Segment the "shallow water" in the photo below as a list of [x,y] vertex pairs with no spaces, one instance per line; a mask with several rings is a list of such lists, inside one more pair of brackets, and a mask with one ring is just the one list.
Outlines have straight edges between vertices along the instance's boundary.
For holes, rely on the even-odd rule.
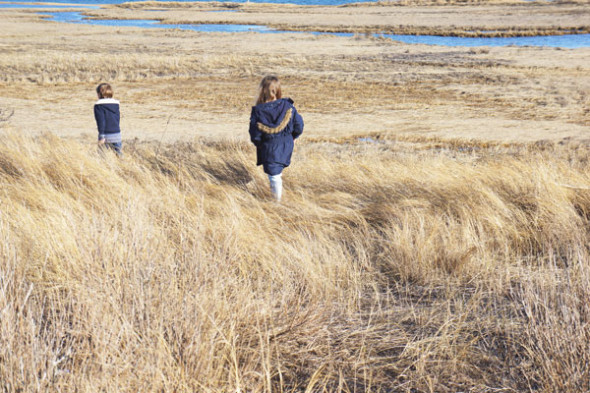
[[516,37],[457,37],[435,36],[421,36],[401,35],[383,34],[381,36],[406,43],[415,44],[423,44],[447,46],[461,46],[465,47],[488,46],[492,47],[505,46],[544,46],[549,47],[572,48],[590,47],[590,34],[577,34],[550,36]]
[[5,8],[31,9],[48,8],[76,8],[97,9],[101,8],[98,5],[94,6],[86,5],[55,5],[33,4],[13,4],[0,2],[0,9]]
[[[461,46],[465,47],[488,46],[540,46],[570,48],[590,47],[590,34],[551,36],[482,38],[433,36],[428,35],[420,36],[409,35],[375,34],[375,36],[383,37],[410,44],[424,44],[446,46]],[[189,30],[203,32],[227,32],[231,33],[242,32],[277,33],[304,33],[272,29],[268,26],[258,25],[223,24],[162,24],[155,20],[103,20],[87,19],[79,12],[44,12],[40,14],[51,16],[53,20],[60,22],[107,26],[172,29]],[[350,33],[333,33],[307,32],[311,34],[320,35],[326,34],[348,37],[354,36]]]
[[[373,2],[373,0],[231,0],[231,2],[244,3],[248,2],[257,3],[291,4],[308,5],[337,5],[360,2]],[[129,0],[127,1],[117,0],[47,0],[55,3],[88,4],[94,5],[107,4],[120,4],[124,2],[130,2],[143,1],[141,0]],[[210,1],[208,0],[175,0],[180,2],[199,1]],[[15,2],[39,2],[37,1],[15,0]],[[164,0],[154,0],[157,1],[166,1]]]
[[162,24],[155,20],[100,20],[88,19],[79,12],[42,12],[41,15],[48,15],[52,17],[51,19],[59,22],[83,24],[106,26],[152,28],[189,30],[204,32],[231,32],[229,33],[254,31],[259,32],[279,32],[266,26],[256,25],[222,24],[201,24],[197,25],[183,24],[176,25],[168,24]]

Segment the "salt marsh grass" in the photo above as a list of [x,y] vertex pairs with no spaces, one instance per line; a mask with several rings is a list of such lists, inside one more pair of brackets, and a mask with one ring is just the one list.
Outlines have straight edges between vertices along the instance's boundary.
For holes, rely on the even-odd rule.
[[0,379],[3,391],[238,392],[330,392],[583,391],[589,386],[590,290],[590,206],[588,146],[581,144],[490,145],[472,142],[371,135],[371,139],[305,140],[298,144],[294,164],[285,173],[286,193],[282,204],[273,203],[262,171],[254,166],[254,149],[245,142],[199,139],[186,144],[126,143],[126,157],[98,153],[94,147],[48,134],[34,139],[4,132],[0,153],[0,256]]
[[[0,163],[0,390],[7,392],[492,392],[505,391],[580,392],[590,387],[590,265],[590,164],[586,128],[589,123],[587,51],[526,48],[455,49],[397,44],[390,40],[360,36],[353,39],[302,35],[207,35],[177,30],[152,31],[42,22],[33,15],[12,13],[1,21],[4,55],[0,60],[2,93]],[[292,167],[286,170],[284,203],[274,204],[263,171],[254,166],[254,148],[245,141],[244,128],[260,77],[271,70],[281,76],[286,91],[306,118],[306,134],[298,142]],[[120,159],[75,139],[90,140],[95,85],[105,80],[114,84],[117,98],[125,105],[125,157]],[[318,20],[334,19],[361,6],[332,8]],[[188,142],[164,143],[164,133],[173,140],[211,134]],[[502,27],[493,20],[478,25],[478,30]],[[241,18],[241,13],[220,13],[225,18]],[[62,133],[32,137],[46,129]],[[222,139],[222,135],[240,135],[241,140]],[[423,14],[443,20],[429,8]],[[558,8],[559,15],[578,14]],[[516,143],[543,139],[555,142]],[[408,27],[425,25],[422,18]],[[133,131],[143,142],[133,142]]]

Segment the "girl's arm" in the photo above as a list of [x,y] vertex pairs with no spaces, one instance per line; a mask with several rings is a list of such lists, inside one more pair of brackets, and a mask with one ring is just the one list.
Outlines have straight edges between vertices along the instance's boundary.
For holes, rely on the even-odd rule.
[[297,111],[293,105],[294,112],[293,119],[294,123],[293,124],[293,130],[292,135],[294,139],[296,139],[302,134],[304,126],[303,118],[302,117]]
[[250,139],[253,144],[258,147],[260,144],[262,140],[262,133],[258,128],[257,124],[257,120],[254,112],[254,108],[252,108],[252,110],[250,120],[250,124],[249,129]]

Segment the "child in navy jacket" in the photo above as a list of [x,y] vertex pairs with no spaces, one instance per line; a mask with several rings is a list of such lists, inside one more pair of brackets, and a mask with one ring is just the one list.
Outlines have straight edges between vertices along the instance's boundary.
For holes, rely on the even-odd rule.
[[282,98],[280,83],[277,77],[272,74],[263,78],[260,84],[260,90],[256,105],[252,108],[249,131],[251,140],[257,149],[257,165],[263,165],[264,171],[269,177],[271,191],[279,203],[282,195],[282,172],[285,167],[289,166],[294,147],[294,140],[302,134],[304,125],[302,117],[298,113],[294,106],[294,102],[288,98]]
[[120,120],[119,101],[113,99],[113,91],[111,86],[107,83],[100,83],[96,89],[98,100],[94,106],[94,114],[98,129],[98,142],[99,146],[105,146],[114,150],[120,156],[122,153],[122,143],[120,127]]

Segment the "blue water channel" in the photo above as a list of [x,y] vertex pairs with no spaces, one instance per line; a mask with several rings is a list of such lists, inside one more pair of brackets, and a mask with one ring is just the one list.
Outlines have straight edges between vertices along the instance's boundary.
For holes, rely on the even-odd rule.
[[[492,47],[503,46],[540,46],[570,48],[590,47],[590,34],[525,37],[508,37],[484,38],[433,36],[398,35],[390,34],[376,34],[374,35],[410,44],[423,44],[447,46],[461,46],[465,47],[488,46]],[[261,25],[219,24],[163,24],[155,20],[108,20],[88,19],[79,12],[44,12],[40,14],[49,15],[53,20],[60,22],[107,26],[172,29],[189,30],[203,32],[228,32],[232,33],[241,32],[276,33],[296,33],[291,31],[277,30]],[[325,34],[352,37],[353,33],[329,33],[311,32],[316,35]]]
[[[340,5],[349,3],[366,2],[372,2],[376,0],[233,0],[229,1],[220,1],[223,2],[232,2],[243,3],[247,2],[258,3],[293,4],[306,5]],[[143,1],[141,0],[46,0],[55,3],[82,4],[96,5],[109,4],[120,4],[124,2],[130,2]],[[39,1],[16,0],[12,2],[34,3]],[[208,0],[174,0],[177,1],[183,2],[198,1],[210,1]],[[162,1],[166,0],[159,0]]]
[[57,4],[53,4],[49,5],[45,4],[20,4],[12,3],[0,2],[0,9],[4,8],[27,9],[44,9],[67,8],[73,8],[98,9],[101,7],[97,5],[91,6],[93,5],[87,5],[65,4],[61,5]]
[[[590,47],[590,34],[575,34],[552,36],[514,37],[499,37],[495,38],[477,37],[453,37],[421,35],[423,36],[409,35],[377,34],[375,35],[410,44],[427,44],[431,45],[471,47],[482,46],[540,46],[570,48]],[[246,32],[253,31],[261,33],[286,33],[261,25],[220,24],[163,24],[155,20],[109,20],[87,19],[78,12],[49,12],[44,14],[59,22],[122,27],[135,27],[189,30],[203,32]],[[0,2],[0,8],[98,8],[102,4],[120,4],[122,0],[54,0],[52,6],[38,1],[13,0],[9,2]],[[335,5],[369,0],[249,0],[255,2],[264,2],[324,5]],[[329,33],[311,32],[312,35],[328,34],[348,37],[354,35],[350,33]],[[248,0],[232,0],[240,3]]]
[[430,36],[426,35],[422,36],[383,34],[381,36],[406,43],[413,44],[424,44],[446,46],[460,46],[467,47],[488,46],[492,47],[507,46],[538,46],[568,48],[573,48],[590,47],[590,34],[579,34],[544,36],[520,37],[462,37]]
[[222,24],[163,24],[156,20],[110,20],[88,19],[79,12],[40,12],[40,14],[50,16],[52,20],[59,22],[70,23],[96,25],[105,26],[128,27],[153,28],[189,30],[203,32],[231,32],[229,33],[254,31],[263,33],[274,32],[279,32],[266,26],[258,25]]

